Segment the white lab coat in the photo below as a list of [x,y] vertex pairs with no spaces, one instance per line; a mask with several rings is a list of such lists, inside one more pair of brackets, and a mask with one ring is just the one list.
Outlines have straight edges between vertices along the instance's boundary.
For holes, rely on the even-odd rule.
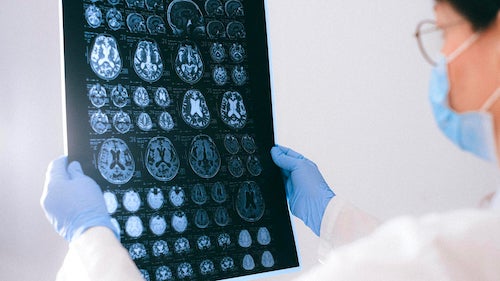
[[[439,214],[431,214],[420,217],[400,217],[379,225],[378,221],[355,207],[338,196],[334,197],[326,209],[321,228],[319,255],[321,264],[308,272],[304,272],[298,280],[369,280],[374,281],[429,280],[500,280],[500,195],[494,197],[489,208],[460,210]],[[116,239],[111,231],[102,227],[90,229],[70,244],[70,249],[58,276],[58,281],[87,281],[91,280],[122,281],[142,281],[140,274],[126,251]]]

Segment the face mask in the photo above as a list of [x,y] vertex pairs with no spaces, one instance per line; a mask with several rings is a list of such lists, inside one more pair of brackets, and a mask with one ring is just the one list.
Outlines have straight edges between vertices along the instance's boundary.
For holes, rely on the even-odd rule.
[[447,71],[448,64],[472,44],[478,38],[478,34],[474,34],[448,57],[442,56],[437,65],[432,71],[430,82],[429,96],[434,116],[437,123],[442,132],[456,145],[461,149],[471,153],[485,160],[492,162],[497,162],[497,158],[493,122],[493,116],[487,111],[491,106],[500,96],[500,87],[496,90],[478,111],[474,111],[462,113],[458,113],[449,107],[448,98],[450,89]]

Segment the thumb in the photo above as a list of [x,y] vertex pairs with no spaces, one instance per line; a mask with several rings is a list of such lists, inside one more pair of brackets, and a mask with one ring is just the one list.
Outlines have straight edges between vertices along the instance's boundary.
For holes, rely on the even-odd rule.
[[81,164],[77,161],[72,161],[68,166],[68,172],[70,176],[70,178],[74,179],[85,176],[82,169]]
[[271,150],[271,156],[275,164],[282,169],[289,171],[293,171],[296,167],[298,162],[305,158],[299,158],[288,155],[285,150],[284,150],[280,147],[278,147],[274,146]]

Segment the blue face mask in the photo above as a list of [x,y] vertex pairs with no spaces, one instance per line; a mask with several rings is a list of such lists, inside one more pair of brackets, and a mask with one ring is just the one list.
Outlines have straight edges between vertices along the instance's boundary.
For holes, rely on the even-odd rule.
[[447,68],[449,63],[473,43],[477,38],[477,34],[468,40],[453,53],[447,57],[442,56],[437,65],[433,69],[430,81],[429,96],[434,116],[437,123],[442,132],[456,145],[461,149],[471,153],[485,160],[492,162],[497,162],[497,158],[494,131],[493,120],[492,115],[487,111],[493,103],[500,95],[500,88],[492,95],[478,111],[474,111],[462,113],[458,113],[451,109],[448,102],[448,97],[450,90]]

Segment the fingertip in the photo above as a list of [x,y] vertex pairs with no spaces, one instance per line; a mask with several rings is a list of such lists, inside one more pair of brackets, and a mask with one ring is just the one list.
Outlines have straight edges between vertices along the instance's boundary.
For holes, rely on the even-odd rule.
[[49,163],[46,174],[47,178],[56,178],[58,177],[65,178],[67,177],[67,173],[66,169],[67,165],[67,156],[63,155],[55,159]]
[[75,178],[79,177],[84,176],[83,170],[80,163],[77,161],[72,161],[68,166],[68,172],[72,178]]

